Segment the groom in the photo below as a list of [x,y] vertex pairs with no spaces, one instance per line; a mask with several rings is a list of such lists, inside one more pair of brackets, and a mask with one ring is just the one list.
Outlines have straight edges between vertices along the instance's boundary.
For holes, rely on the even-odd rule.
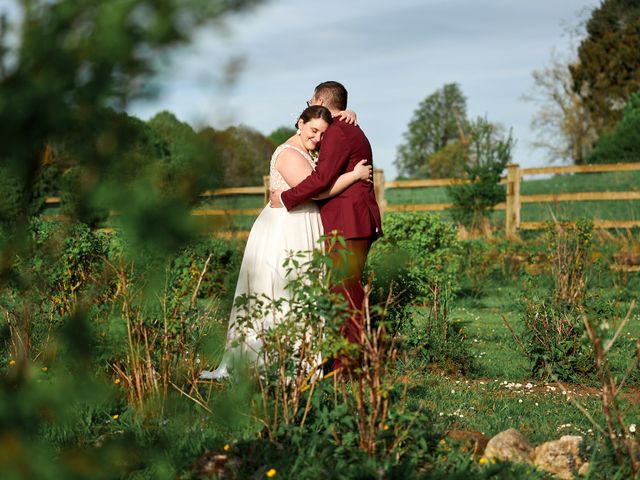
[[[334,232],[346,239],[346,249],[352,253],[347,256],[347,264],[339,266],[345,272],[337,289],[345,298],[354,313],[341,328],[342,335],[350,342],[359,343],[363,325],[363,315],[362,308],[364,297],[362,277],[367,255],[373,241],[382,235],[380,214],[372,182],[358,181],[337,196],[318,202],[321,217],[326,236]],[[295,187],[283,192],[277,191],[270,191],[271,207],[279,207],[283,204],[289,211],[327,190],[341,174],[352,170],[361,159],[372,159],[372,150],[368,139],[359,127],[347,123],[336,117],[323,135],[319,157],[315,171]],[[334,116],[347,108],[347,91],[343,85],[335,81],[326,81],[317,86],[309,105],[320,105],[329,109]]]

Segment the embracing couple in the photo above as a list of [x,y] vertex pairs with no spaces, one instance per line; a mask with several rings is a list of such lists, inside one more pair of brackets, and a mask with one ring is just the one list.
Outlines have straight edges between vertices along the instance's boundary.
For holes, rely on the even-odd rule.
[[[363,326],[363,306],[364,294],[362,275],[368,252],[374,240],[382,235],[380,213],[375,197],[372,179],[372,151],[369,141],[355,122],[354,113],[347,111],[347,90],[339,82],[329,81],[316,86],[312,98],[296,123],[297,132],[275,150],[270,163],[270,203],[262,211],[252,226],[246,245],[234,298],[244,295],[265,295],[271,298],[291,298],[286,286],[290,280],[283,265],[290,252],[313,251],[323,234],[336,234],[345,238],[348,251],[347,262],[342,267],[346,272],[335,287],[345,298],[352,313],[340,327],[342,335],[351,343],[359,343]],[[260,333],[276,324],[279,318],[262,318],[248,331],[239,327],[237,322],[241,314],[235,300],[230,317],[225,354],[217,370],[200,372],[200,380],[220,380],[229,376],[236,358],[241,356],[249,360],[255,360],[262,347],[263,338]],[[341,360],[334,360],[333,369],[342,368]]]

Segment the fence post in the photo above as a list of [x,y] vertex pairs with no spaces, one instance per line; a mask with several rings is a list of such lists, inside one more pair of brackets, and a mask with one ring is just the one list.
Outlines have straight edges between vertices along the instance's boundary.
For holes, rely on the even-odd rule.
[[520,195],[520,188],[521,174],[519,164],[507,164],[507,180],[506,203],[506,236],[509,238],[513,238],[516,234],[516,232],[520,225],[520,212],[521,208]]
[[270,190],[269,192],[270,186],[270,179],[269,175],[265,175],[264,177],[263,175],[264,193],[264,197],[265,205],[269,203],[270,201]]
[[373,173],[374,191],[380,212],[381,216],[383,215],[386,206],[386,202],[384,194],[385,187],[385,183],[384,174],[382,169],[374,169]]

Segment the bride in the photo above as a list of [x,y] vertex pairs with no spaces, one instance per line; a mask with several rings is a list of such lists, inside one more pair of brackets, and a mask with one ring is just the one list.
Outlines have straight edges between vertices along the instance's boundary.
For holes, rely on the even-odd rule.
[[[219,380],[229,377],[234,361],[239,357],[255,362],[262,347],[262,337],[260,333],[274,326],[279,320],[271,316],[262,318],[248,327],[237,325],[242,313],[235,300],[244,295],[257,296],[265,295],[270,298],[291,298],[286,288],[289,281],[283,264],[291,252],[310,251],[318,247],[318,240],[324,234],[318,207],[314,202],[308,202],[289,212],[283,208],[272,208],[268,203],[257,218],[252,227],[246,244],[234,297],[234,305],[230,315],[225,354],[218,368],[213,371],[201,371],[200,380]],[[297,132],[274,151],[270,164],[270,189],[286,190],[298,184],[314,170],[316,154],[322,137],[332,120],[331,112],[323,106],[310,106],[302,112],[297,122]],[[371,167],[364,158],[353,170],[340,176],[329,190],[318,196],[318,200],[335,196],[358,181],[370,181]]]

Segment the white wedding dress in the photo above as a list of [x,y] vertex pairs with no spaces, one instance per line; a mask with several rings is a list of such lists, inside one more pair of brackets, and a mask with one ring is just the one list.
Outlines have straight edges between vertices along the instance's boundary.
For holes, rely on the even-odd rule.
[[[280,298],[291,298],[286,286],[291,279],[287,277],[283,262],[293,252],[310,252],[316,248],[320,248],[318,241],[323,233],[323,229],[318,208],[314,202],[307,202],[290,211],[283,208],[272,208],[268,203],[254,222],[246,244],[234,297],[234,304],[230,315],[225,352],[222,360],[217,370],[200,372],[200,380],[219,380],[229,377],[234,361],[239,358],[255,362],[262,347],[261,333],[275,325],[279,318],[271,315],[252,321],[250,325],[244,324],[242,329],[236,321],[245,313],[235,305],[235,300],[242,295],[266,296],[273,299]],[[270,164],[270,188],[287,191],[290,187],[275,167],[279,154],[288,148],[292,148],[304,156],[314,169],[316,164],[310,155],[290,144],[281,144],[273,153]]]

